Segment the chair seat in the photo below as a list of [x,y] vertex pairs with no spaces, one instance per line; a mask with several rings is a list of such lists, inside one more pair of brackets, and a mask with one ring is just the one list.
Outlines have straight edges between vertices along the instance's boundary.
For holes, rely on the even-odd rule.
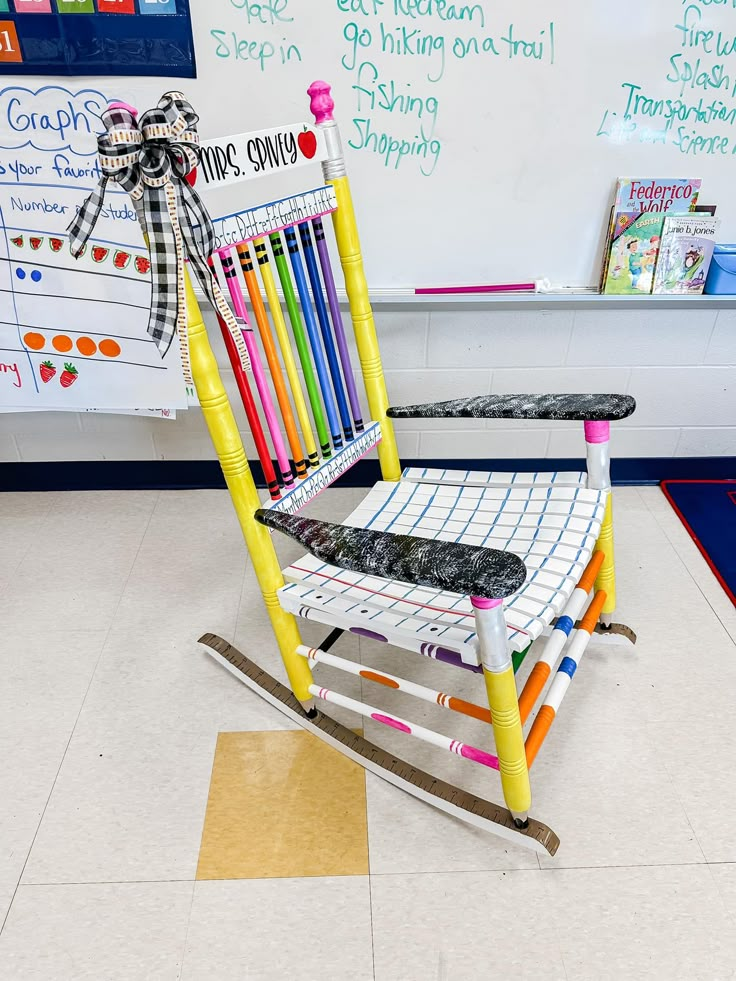
[[[603,519],[607,492],[585,489],[585,473],[510,474],[407,469],[399,482],[378,482],[355,511],[343,523],[347,525],[508,550],[524,560],[528,575],[522,589],[504,601],[511,650],[523,651],[562,612],[594,549]],[[284,570],[286,585],[279,590],[279,602],[289,612],[444,660],[481,670],[473,612],[468,596],[350,572],[327,564],[307,554]]]

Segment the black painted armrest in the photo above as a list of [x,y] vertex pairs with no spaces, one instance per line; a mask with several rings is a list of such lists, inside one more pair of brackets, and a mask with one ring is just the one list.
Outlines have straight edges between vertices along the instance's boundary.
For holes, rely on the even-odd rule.
[[636,402],[631,396],[616,394],[518,394],[514,395],[487,395],[426,404],[392,407],[387,410],[387,416],[394,418],[494,418],[605,421],[620,420],[631,415],[636,407]]
[[464,594],[490,598],[504,598],[516,592],[525,582],[526,568],[522,560],[512,553],[483,547],[339,525],[271,510],[257,510],[255,516],[260,523],[284,533],[299,543],[321,561],[355,572]]

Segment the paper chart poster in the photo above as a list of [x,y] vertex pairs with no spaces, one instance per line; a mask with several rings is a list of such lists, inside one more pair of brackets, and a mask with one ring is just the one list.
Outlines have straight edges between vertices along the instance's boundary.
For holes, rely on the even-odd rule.
[[189,0],[0,0],[0,73],[7,74],[95,75],[196,77],[196,73]]
[[60,409],[136,409],[147,406],[187,407],[187,400],[176,337],[163,358],[147,331],[150,297],[149,259],[129,196],[109,185],[100,219],[81,259],[71,257],[66,229],[74,213],[99,178],[95,134],[101,130],[99,115],[109,101],[108,95],[92,89],[71,90],[49,85],[36,92],[10,85],[0,90],[0,407]]

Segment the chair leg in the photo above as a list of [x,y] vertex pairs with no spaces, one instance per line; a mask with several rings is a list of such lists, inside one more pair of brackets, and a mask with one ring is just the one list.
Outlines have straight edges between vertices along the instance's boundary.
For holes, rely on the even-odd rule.
[[596,591],[603,590],[606,594],[606,599],[602,609],[600,620],[605,626],[610,625],[616,604],[613,526],[612,499],[612,493],[609,493],[606,504],[605,514],[597,544],[596,549],[604,552],[605,557],[595,583]]
[[513,666],[508,647],[508,637],[502,601],[472,597],[487,693],[491,714],[504,798],[517,826],[524,827],[528,819],[528,813],[531,803],[531,792]]

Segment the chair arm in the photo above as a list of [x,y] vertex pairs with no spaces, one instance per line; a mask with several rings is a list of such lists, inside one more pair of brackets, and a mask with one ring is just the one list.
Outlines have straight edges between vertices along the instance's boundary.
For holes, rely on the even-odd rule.
[[518,394],[514,395],[490,395],[456,399],[448,401],[406,406],[390,407],[387,411],[388,416],[394,418],[494,418],[602,421],[619,420],[630,416],[636,408],[636,402],[631,396],[616,394]]
[[504,598],[516,592],[525,582],[526,568],[522,560],[512,553],[494,549],[452,542],[447,542],[329,523],[270,510],[258,510],[255,514],[256,520],[270,528],[281,531],[299,543],[321,561],[350,571],[468,595],[489,598]]

